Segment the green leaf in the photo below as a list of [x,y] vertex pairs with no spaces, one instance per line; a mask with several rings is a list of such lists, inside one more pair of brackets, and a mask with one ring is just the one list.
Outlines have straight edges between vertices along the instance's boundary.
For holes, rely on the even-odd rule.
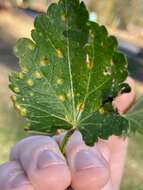
[[88,117],[81,122],[81,126],[79,128],[80,131],[83,135],[83,139],[85,140],[86,144],[91,146],[95,144],[93,143],[98,141],[98,138],[104,139],[108,139],[108,137],[112,135],[121,136],[127,134],[128,128],[128,121],[123,118],[115,113],[113,112],[106,113],[102,114],[99,112],[95,112],[89,117]]
[[143,134],[143,96],[139,97],[138,99],[132,108],[125,116],[126,118],[129,122],[129,127],[130,131],[135,132],[137,131],[138,132],[142,134]]
[[[83,2],[80,3],[79,0],[61,0],[56,4],[51,4],[46,14],[39,15],[35,20],[34,24],[34,28],[32,32],[32,40],[24,38],[19,40],[15,48],[15,53],[19,60],[21,68],[21,72],[17,73],[12,73],[10,77],[10,87],[17,95],[12,97],[15,106],[20,113],[27,118],[30,124],[29,130],[55,134],[58,129],[71,130],[80,130],[87,144],[93,144],[99,138],[107,138],[113,134],[122,135],[128,126],[126,119],[118,115],[117,110],[113,110],[112,103],[113,99],[118,95],[129,90],[129,86],[124,81],[127,77],[128,73],[127,68],[127,63],[124,55],[117,50],[118,45],[115,37],[109,36],[105,27],[89,21],[89,17],[88,12]],[[89,125],[88,131],[94,131],[92,139],[84,132]],[[116,127],[107,126],[106,122]],[[89,126],[93,119],[92,127]],[[100,132],[97,131],[98,127]]]

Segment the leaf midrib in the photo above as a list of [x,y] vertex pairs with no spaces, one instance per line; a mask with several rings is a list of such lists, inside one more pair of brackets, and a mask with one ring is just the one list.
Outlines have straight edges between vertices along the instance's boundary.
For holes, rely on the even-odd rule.
[[[67,39],[66,43],[67,47],[67,59],[69,70],[70,83],[71,93],[72,103],[73,119],[73,125],[76,125],[76,113],[75,102],[74,93],[73,82],[73,78],[71,69],[71,65],[70,52],[70,51],[69,34],[68,36],[69,32],[68,34],[69,25],[68,18],[66,20],[66,28],[67,36],[66,40]],[[65,10],[66,16],[68,12],[67,7],[68,7],[67,4],[68,6],[67,0],[64,2],[66,2],[65,5]]]

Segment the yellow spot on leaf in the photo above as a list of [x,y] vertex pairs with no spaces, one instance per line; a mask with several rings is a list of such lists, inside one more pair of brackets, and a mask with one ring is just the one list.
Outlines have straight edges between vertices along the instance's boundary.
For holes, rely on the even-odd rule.
[[59,98],[60,101],[64,102],[65,100],[65,96],[64,95],[60,95]]
[[37,71],[35,73],[35,77],[38,79],[42,79],[43,78],[43,74],[41,72]]
[[61,21],[65,22],[66,20],[66,19],[65,15],[61,15]]
[[104,114],[105,112],[104,108],[102,106],[99,110],[100,114]]
[[22,67],[22,73],[26,74],[27,72],[28,74],[28,68],[24,67]]
[[111,66],[115,65],[114,64],[113,60],[110,61]]
[[32,92],[29,94],[32,98],[34,95],[34,93]]
[[13,89],[15,93],[20,93],[20,91],[19,87],[14,87],[14,89]]
[[19,78],[22,79],[24,78],[24,75],[21,71],[18,75]]
[[26,117],[27,115],[27,109],[25,108],[20,108],[20,114],[22,117]]
[[86,60],[87,68],[90,70],[92,70],[93,66],[93,61],[91,61],[88,54],[86,56]]
[[88,53],[86,56],[86,63],[88,64],[90,61]]
[[79,103],[77,106],[77,111],[79,112],[83,112],[85,107],[85,104],[83,103]]
[[42,66],[45,66],[49,64],[49,60],[47,58],[43,58],[40,62],[41,67]]
[[35,44],[31,42],[31,43],[28,44],[28,48],[31,50],[34,50],[35,48]]
[[28,79],[27,81],[27,85],[30,87],[34,86],[32,85],[34,84],[32,79]]
[[106,76],[109,75],[109,77],[112,73],[112,68],[110,67],[106,67],[106,70],[102,73]]
[[93,69],[93,62],[91,62],[87,64],[88,69],[91,70]]
[[62,79],[58,79],[57,82],[57,84],[62,85],[64,82],[64,80]]
[[61,59],[62,57],[63,59],[63,54],[60,49],[58,49],[56,50],[57,54],[57,57]]

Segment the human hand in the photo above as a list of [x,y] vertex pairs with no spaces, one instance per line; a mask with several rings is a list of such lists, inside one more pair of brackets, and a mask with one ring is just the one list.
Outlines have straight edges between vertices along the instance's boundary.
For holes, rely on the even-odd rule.
[[[113,136],[107,141],[100,140],[94,147],[89,147],[85,145],[79,132],[75,132],[71,138],[67,146],[66,153],[66,159],[61,153],[59,147],[62,137],[62,135],[54,138],[43,136],[37,136],[29,137],[23,140],[14,146],[11,152],[10,159],[11,161],[5,164],[0,166],[0,190],[63,190],[67,188],[71,184],[74,190],[118,190],[123,172],[124,162],[125,157],[127,148],[128,141],[129,140]],[[122,113],[128,109],[133,102],[135,95],[135,91],[134,82],[129,78],[128,81],[132,87],[132,91],[130,93],[122,95],[116,99],[114,103]]]

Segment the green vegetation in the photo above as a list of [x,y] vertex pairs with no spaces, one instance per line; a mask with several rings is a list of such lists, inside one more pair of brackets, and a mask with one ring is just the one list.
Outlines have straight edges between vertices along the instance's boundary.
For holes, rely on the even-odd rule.
[[[118,44],[115,37],[109,35],[105,27],[89,20],[89,13],[84,3],[77,0],[61,0],[56,4],[54,3],[49,6],[47,13],[37,16],[34,22],[34,28],[31,33],[32,39],[23,38],[18,41],[14,50],[16,55],[19,59],[21,71],[10,74],[10,88],[15,94],[12,98],[15,107],[21,115],[27,118],[29,122],[28,130],[42,133],[55,135],[58,130],[64,129],[67,133],[66,139],[76,130],[80,131],[86,144],[92,146],[99,138],[106,139],[113,134],[119,136],[127,134],[129,130],[128,117],[123,117],[119,114],[117,108],[112,107],[112,102],[115,97],[125,92],[129,92],[130,88],[128,84],[124,82],[128,75],[127,62],[123,54],[118,51]],[[61,149],[63,150],[67,140],[66,140]]]

